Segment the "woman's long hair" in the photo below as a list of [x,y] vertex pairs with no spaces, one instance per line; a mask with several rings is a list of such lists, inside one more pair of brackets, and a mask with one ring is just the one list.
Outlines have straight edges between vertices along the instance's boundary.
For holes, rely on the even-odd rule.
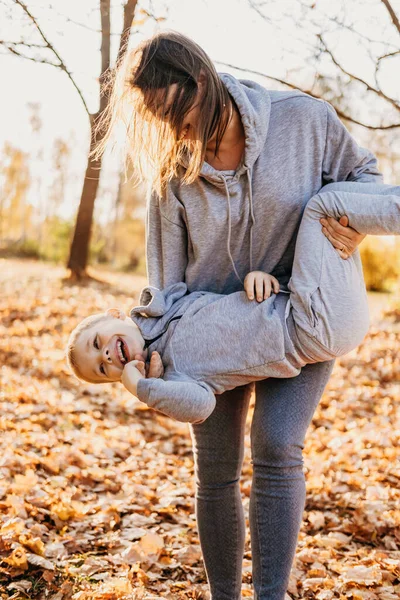
[[[194,41],[177,32],[161,32],[141,44],[126,55],[105,84],[104,94],[110,93],[109,102],[96,126],[96,137],[100,140],[92,154],[96,158],[103,153],[116,127],[121,128],[125,141],[123,152],[125,164],[130,160],[137,179],[148,182],[161,195],[167,183],[174,177],[179,177],[178,169],[182,159],[186,158],[186,168],[180,176],[183,183],[190,184],[198,177],[205,158],[207,141],[216,133],[215,156],[228,123],[229,95],[210,58]],[[185,116],[192,107],[198,93],[198,81],[201,74],[205,91],[199,99],[199,117],[195,129],[195,139],[179,139]],[[171,84],[177,84],[168,115],[166,102],[169,89]]]

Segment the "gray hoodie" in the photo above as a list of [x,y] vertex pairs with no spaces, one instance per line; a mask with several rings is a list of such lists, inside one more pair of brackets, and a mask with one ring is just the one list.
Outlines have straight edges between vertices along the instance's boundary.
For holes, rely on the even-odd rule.
[[189,293],[184,282],[170,285],[162,291],[150,286],[143,290],[140,297],[140,305],[131,309],[131,318],[139,326],[149,352],[158,351],[162,357],[165,370],[164,379],[151,378],[139,380],[137,395],[141,401],[171,417],[183,422],[203,422],[215,408],[215,395],[238,386],[269,377],[292,377],[298,375],[304,363],[295,351],[286,328],[286,308],[289,295],[285,293],[274,294],[261,303],[250,301],[244,291],[226,295],[204,292]]
[[[341,181],[352,181],[378,183],[383,181],[373,154],[357,144],[328,103],[297,91],[270,91],[255,82],[237,79],[231,75],[221,73],[221,78],[238,108],[246,135],[244,158],[236,171],[219,171],[204,162],[199,179],[189,185],[182,185],[179,177],[171,181],[162,197],[153,192],[148,199],[146,233],[146,253],[149,285],[162,289],[178,282],[185,282],[189,292],[202,290],[226,295],[243,289],[243,279],[250,270],[261,270],[278,277],[281,291],[286,291],[292,268],[296,238],[305,205],[326,183]],[[266,349],[260,328],[260,339],[254,327],[252,345],[255,352],[258,344],[260,353]],[[243,335],[237,360],[242,359],[242,369],[246,369],[247,341]],[[152,396],[144,381],[139,386],[141,396],[152,406]],[[229,346],[236,343],[235,325],[232,320],[230,338],[222,340]],[[213,387],[203,384],[208,401],[212,403],[211,390],[222,389],[214,382]],[[284,294],[277,294],[278,303],[273,299],[261,304],[267,307],[274,301],[279,307]],[[292,365],[286,365],[288,378],[291,374]],[[172,332],[177,320],[171,322]],[[223,353],[223,343],[217,347]],[[236,362],[233,369],[241,369]],[[182,164],[181,175],[186,167]]]
[[298,228],[305,205],[326,183],[346,180],[377,183],[382,181],[375,157],[367,150],[359,147],[328,103],[297,91],[269,91],[253,81],[239,80],[228,74],[220,74],[241,115],[246,138],[244,160],[236,171],[219,171],[204,162],[199,179],[189,185],[181,185],[178,179],[171,181],[162,199],[154,193],[149,197],[147,219],[147,263],[149,284],[161,289],[173,283],[184,281],[190,291],[203,290],[227,294],[243,289],[242,281],[250,270],[260,270],[276,275],[283,290],[290,277]]

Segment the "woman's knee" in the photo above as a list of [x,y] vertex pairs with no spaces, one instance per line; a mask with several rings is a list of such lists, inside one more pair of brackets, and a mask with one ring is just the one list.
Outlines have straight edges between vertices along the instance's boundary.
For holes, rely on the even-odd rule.
[[216,408],[213,413],[205,422],[198,425],[190,426],[193,448],[196,486],[201,487],[218,487],[231,485],[239,480],[243,463],[245,426],[249,400],[247,388],[243,387],[225,393],[217,397]]
[[219,488],[233,485],[239,481],[242,469],[244,452],[242,448],[237,448],[232,445],[229,449],[217,451],[213,451],[209,448],[198,449],[194,456],[194,461],[195,481],[197,488]]
[[291,440],[286,440],[280,436],[270,436],[263,438],[257,435],[253,437],[251,446],[252,456],[252,463],[254,467],[283,470],[288,469],[302,469],[303,465],[303,453],[302,455],[303,446]]
[[244,451],[244,434],[239,427],[232,430],[229,435],[223,435],[219,429],[211,428],[210,427],[206,430],[201,430],[197,427],[196,432],[192,427],[192,435],[195,477],[195,481],[197,488],[217,488],[231,485],[239,480],[243,463]]

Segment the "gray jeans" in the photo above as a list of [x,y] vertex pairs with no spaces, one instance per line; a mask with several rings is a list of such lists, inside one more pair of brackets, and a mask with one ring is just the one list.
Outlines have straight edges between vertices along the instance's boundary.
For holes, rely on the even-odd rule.
[[[254,599],[259,600],[284,600],[294,556],[305,503],[305,483],[302,452],[306,432],[333,367],[333,361],[304,366],[299,376],[289,379],[268,379],[256,383],[256,402],[251,428],[251,444],[253,475],[250,502],[250,526]],[[245,521],[239,486],[239,480],[243,461],[245,424],[249,401],[247,387],[240,387],[217,396],[216,407],[210,417],[201,424],[190,425],[195,460],[196,490],[195,506],[201,547],[212,600],[239,600],[241,596],[242,570],[245,536]]]
[[[255,600],[284,600],[304,509],[305,493],[302,452],[306,432],[333,367],[332,361],[305,365],[298,377],[290,379],[267,379],[256,384],[256,403],[251,429],[251,442],[253,477],[250,501],[250,525],[254,594]],[[326,350],[327,358],[344,351],[346,342],[354,348],[354,338],[347,340],[344,334],[355,331],[362,339],[368,322],[360,259],[357,251],[347,262],[340,258],[321,234],[320,216],[325,213],[338,217],[345,212],[339,203],[344,200],[351,225],[360,232],[376,234],[400,233],[400,187],[365,183],[352,183],[351,194],[342,194],[348,188],[348,182],[327,185],[307,206],[298,237],[307,250],[297,254],[296,272],[300,278],[292,281],[291,300],[297,321],[296,332],[303,336],[299,346],[306,345],[310,356],[315,349],[321,361],[321,350]],[[196,480],[196,512],[203,558],[213,600],[237,600],[241,599],[242,563],[245,535],[245,525],[239,485],[244,450],[243,443],[249,398],[243,386],[218,396],[215,410],[205,422],[190,426],[194,452]],[[352,306],[355,301],[363,310],[362,315]],[[321,246],[315,248],[316,238]],[[337,190],[340,194],[330,195]]]

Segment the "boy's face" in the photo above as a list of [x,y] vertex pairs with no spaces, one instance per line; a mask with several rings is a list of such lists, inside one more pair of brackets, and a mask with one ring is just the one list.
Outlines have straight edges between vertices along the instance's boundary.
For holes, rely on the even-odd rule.
[[112,309],[106,314],[104,319],[81,332],[75,344],[75,357],[82,375],[97,383],[120,381],[125,364],[133,360],[138,353],[145,360],[148,351],[143,349],[144,341],[138,328],[130,318],[125,318],[124,312]]

